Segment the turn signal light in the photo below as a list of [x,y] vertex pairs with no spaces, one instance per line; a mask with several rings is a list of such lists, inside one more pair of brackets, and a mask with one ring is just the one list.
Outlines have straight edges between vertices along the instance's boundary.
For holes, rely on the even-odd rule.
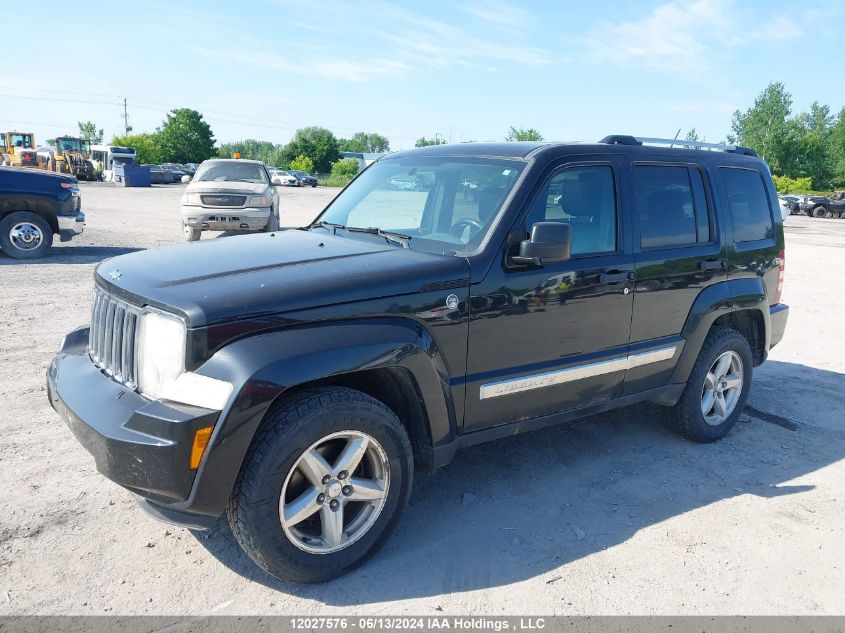
[[194,470],[198,468],[209,442],[214,427],[209,426],[198,429],[195,433],[190,455],[190,469]]

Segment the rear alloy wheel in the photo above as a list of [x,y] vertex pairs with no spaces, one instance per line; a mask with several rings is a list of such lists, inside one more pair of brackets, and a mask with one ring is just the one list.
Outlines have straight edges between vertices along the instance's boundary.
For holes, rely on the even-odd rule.
[[382,403],[361,392],[347,388],[327,387],[305,390],[290,397],[266,414],[241,468],[227,511],[228,522],[238,543],[254,562],[279,579],[301,582],[319,582],[340,576],[366,560],[384,543],[409,499],[413,474],[413,457],[407,432],[393,412]]
[[0,247],[7,256],[17,259],[33,259],[42,257],[51,246],[53,239],[53,231],[45,219],[33,212],[15,212],[4,217],[0,224]]
[[733,412],[742,392],[743,382],[743,373],[742,362],[738,354],[729,349],[717,358],[706,375],[701,398],[701,410],[706,422],[714,427],[723,423]]
[[750,387],[753,369],[751,348],[743,335],[732,329],[716,327],[709,332],[690,374],[684,391],[677,404],[669,410],[668,420],[671,427],[682,436],[697,442],[712,442],[726,435],[735,424],[745,405]]

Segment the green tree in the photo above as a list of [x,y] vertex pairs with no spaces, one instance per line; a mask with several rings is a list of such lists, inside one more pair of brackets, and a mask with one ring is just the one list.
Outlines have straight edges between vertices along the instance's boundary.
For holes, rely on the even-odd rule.
[[294,136],[284,149],[285,158],[292,163],[295,158],[301,155],[311,159],[314,169],[321,173],[328,173],[332,163],[340,158],[337,139],[331,131],[321,127],[313,126],[299,129],[295,132]]
[[511,125],[504,141],[543,141],[544,139],[542,135],[538,130],[531,128],[526,129],[520,126],[519,130]]
[[431,138],[421,137],[415,141],[415,147],[422,147],[439,145],[446,144],[446,140],[437,136]]
[[744,112],[735,111],[732,118],[729,141],[735,143],[753,148],[769,165],[773,173],[788,175],[792,177],[796,176],[796,150],[798,138],[798,128],[790,119],[792,103],[792,96],[785,88],[784,83],[772,82],[755,100],[753,106]]
[[309,173],[314,170],[314,164],[311,158],[305,155],[299,154],[290,161],[290,169]]
[[178,108],[167,114],[167,118],[156,132],[156,136],[166,161],[181,163],[191,162],[199,163],[218,154],[215,148],[215,140],[209,126],[198,111],[187,108]]
[[833,186],[840,188],[845,187],[845,107],[843,107],[835,118],[830,130],[829,141],[829,147],[831,163],[832,181]]
[[114,136],[110,144],[117,146],[126,147],[133,147],[136,151],[136,161],[140,164],[146,164],[150,163],[157,164],[165,161],[161,148],[156,135],[150,134],[135,134],[126,136]]
[[809,177],[812,181],[812,187],[817,190],[825,189],[831,186],[833,178],[833,163],[831,141],[831,135],[834,119],[831,115],[829,106],[814,102],[808,112],[800,114],[792,124],[797,128],[798,144],[795,171],[799,177]]
[[104,129],[98,129],[94,123],[90,121],[83,122],[79,121],[78,125],[80,133],[80,137],[87,140],[92,144],[98,145],[102,144],[104,136]]
[[359,161],[353,158],[339,160],[333,164],[331,170],[331,175],[334,176],[347,177],[351,178],[358,174],[359,170]]
[[339,151],[370,153],[380,153],[389,151],[389,140],[384,136],[377,133],[358,132],[349,139],[339,139]]

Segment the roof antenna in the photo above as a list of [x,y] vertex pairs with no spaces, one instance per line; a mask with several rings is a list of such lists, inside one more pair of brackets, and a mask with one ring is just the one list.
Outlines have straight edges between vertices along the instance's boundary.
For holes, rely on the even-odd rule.
[[[679,128],[679,129],[673,139],[673,140],[677,140],[679,135],[680,135],[682,128]],[[674,142],[673,144],[670,144],[670,148],[674,146]]]

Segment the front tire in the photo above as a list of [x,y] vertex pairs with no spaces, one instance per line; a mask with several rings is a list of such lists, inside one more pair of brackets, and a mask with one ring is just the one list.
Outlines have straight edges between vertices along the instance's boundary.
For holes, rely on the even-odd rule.
[[202,230],[200,229],[193,228],[187,225],[183,225],[183,230],[186,241],[193,242],[198,241],[201,237]]
[[354,389],[329,387],[302,391],[268,413],[245,459],[227,509],[227,517],[236,540],[253,561],[278,579],[305,583],[325,581],[340,576],[370,558],[386,540],[410,497],[413,473],[413,461],[409,437],[395,414],[379,401]]
[[34,259],[42,257],[52,245],[53,239],[53,232],[47,221],[35,213],[23,211],[9,214],[0,221],[0,248],[8,256],[15,259]]
[[725,436],[735,424],[746,403],[752,379],[753,367],[751,348],[743,335],[732,329],[716,327],[710,330],[688,379],[686,388],[677,404],[669,410],[669,424],[672,429],[688,439],[698,442],[712,442]]
[[264,232],[269,233],[278,231],[280,227],[278,215],[276,211],[271,209],[270,215],[268,219],[268,222],[264,229]]

